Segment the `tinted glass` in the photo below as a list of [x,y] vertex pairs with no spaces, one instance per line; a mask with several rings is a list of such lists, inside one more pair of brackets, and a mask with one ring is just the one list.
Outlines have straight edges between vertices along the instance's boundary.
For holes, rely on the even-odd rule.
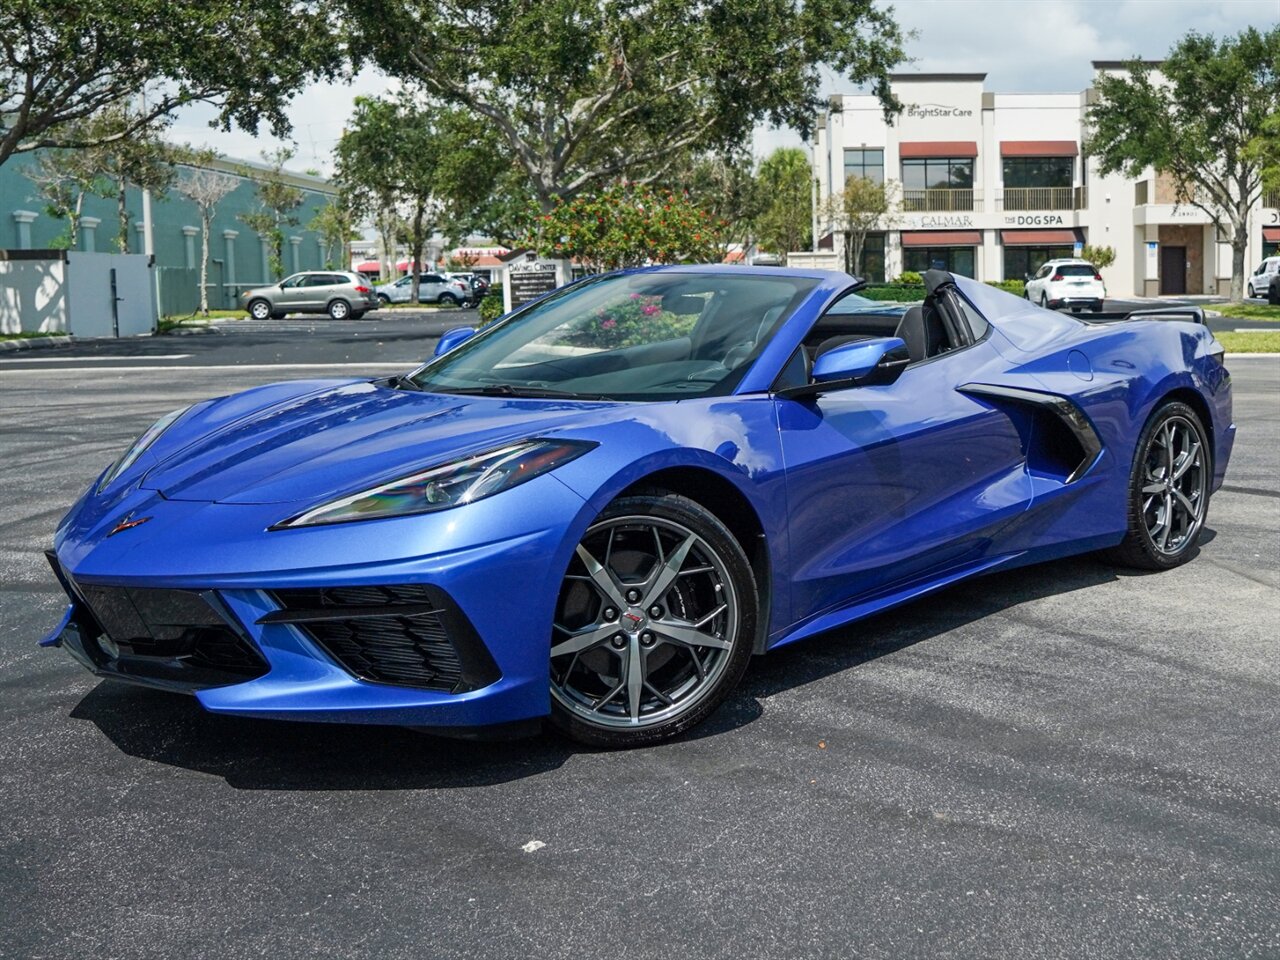
[[779,325],[812,290],[818,281],[805,278],[719,273],[646,273],[607,276],[578,283],[490,328],[414,373],[413,380],[426,391],[558,396],[636,400],[664,400],[731,392]]
[[1055,274],[1071,277],[1093,277],[1095,273],[1094,267],[1084,264],[1066,264],[1055,267]]

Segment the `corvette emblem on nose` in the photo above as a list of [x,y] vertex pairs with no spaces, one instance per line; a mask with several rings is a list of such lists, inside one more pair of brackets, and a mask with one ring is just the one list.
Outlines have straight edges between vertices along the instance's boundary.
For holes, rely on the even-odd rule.
[[118,533],[138,526],[148,521],[153,518],[149,516],[136,519],[132,519],[132,512],[117,523],[108,533],[106,537],[111,537]]

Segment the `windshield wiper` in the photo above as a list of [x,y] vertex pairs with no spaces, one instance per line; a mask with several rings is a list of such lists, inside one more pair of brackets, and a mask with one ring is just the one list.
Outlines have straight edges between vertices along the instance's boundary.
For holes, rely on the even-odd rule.
[[419,392],[422,392],[422,387],[415,381],[407,375],[402,374],[391,377],[392,388]]
[[608,396],[593,394],[583,394],[538,387],[515,386],[507,383],[496,383],[478,387],[440,388],[438,392],[466,395],[493,396],[502,396],[518,398],[553,399],[564,399],[595,401],[608,400]]

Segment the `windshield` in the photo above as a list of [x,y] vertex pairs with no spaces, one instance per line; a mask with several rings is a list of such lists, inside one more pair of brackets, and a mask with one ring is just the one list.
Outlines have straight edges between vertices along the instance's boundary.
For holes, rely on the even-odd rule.
[[578,283],[483,332],[416,372],[411,379],[421,389],[436,392],[633,400],[666,400],[731,392],[777,328],[816,285],[817,279],[743,274],[652,272],[622,275],[616,273]]

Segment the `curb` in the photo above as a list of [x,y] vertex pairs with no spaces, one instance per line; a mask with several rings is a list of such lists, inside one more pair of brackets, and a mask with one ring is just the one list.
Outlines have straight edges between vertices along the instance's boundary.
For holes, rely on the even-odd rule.
[[41,337],[0,341],[0,352],[4,352],[47,349],[61,347],[69,347],[80,339],[70,335],[59,336]]
[[180,336],[203,335],[221,335],[223,332],[210,323],[190,326],[181,326],[175,327],[156,336]]

